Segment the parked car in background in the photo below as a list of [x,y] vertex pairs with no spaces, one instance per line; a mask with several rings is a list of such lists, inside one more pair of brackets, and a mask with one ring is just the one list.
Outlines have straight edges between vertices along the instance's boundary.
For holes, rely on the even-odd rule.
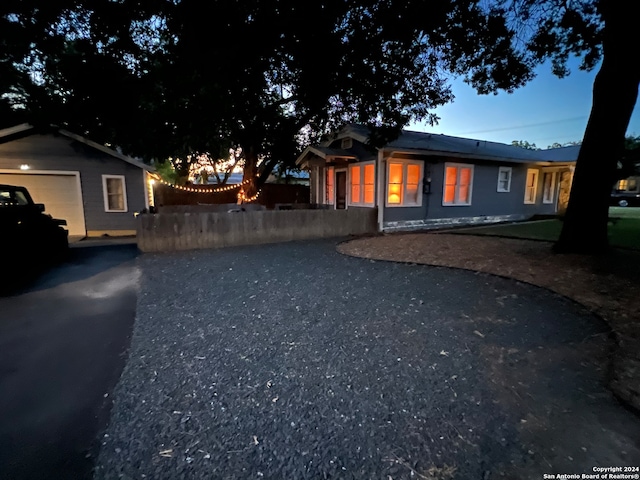
[[64,227],[66,220],[55,219],[45,213],[45,206],[34,202],[26,188],[18,186],[0,184],[0,249],[5,259],[11,259],[11,264],[16,266],[14,274],[28,274],[37,271],[43,266],[49,265],[65,258],[68,252],[68,232]]
[[640,206],[640,176],[631,176],[627,178],[622,179],[617,182],[611,195],[610,205],[623,207],[632,206]]
[[615,206],[626,207],[628,206],[635,207],[633,206],[640,207],[640,193],[630,192],[613,192],[611,195],[610,205]]

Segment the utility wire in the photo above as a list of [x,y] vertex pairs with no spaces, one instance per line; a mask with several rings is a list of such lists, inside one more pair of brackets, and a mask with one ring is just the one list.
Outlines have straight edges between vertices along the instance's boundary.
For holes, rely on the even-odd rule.
[[466,135],[471,134],[486,133],[519,129],[532,127],[539,126],[549,125],[553,124],[573,121],[580,120],[588,118],[587,116],[580,116],[578,117],[574,117],[563,119],[551,121],[530,124],[514,126],[510,127],[504,127],[492,129],[477,131],[470,131],[458,133],[455,135]]

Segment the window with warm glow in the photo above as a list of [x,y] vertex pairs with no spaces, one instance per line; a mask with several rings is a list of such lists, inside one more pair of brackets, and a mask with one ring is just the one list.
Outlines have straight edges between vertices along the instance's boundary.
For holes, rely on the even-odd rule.
[[556,172],[545,172],[543,176],[543,204],[549,204],[553,203],[554,197],[554,191],[556,176]]
[[505,193],[506,192],[510,192],[510,188],[512,173],[512,167],[499,167],[498,176],[497,192]]
[[387,200],[387,206],[421,206],[422,202],[421,186],[423,173],[423,162],[417,162],[395,160],[389,160],[388,167]]
[[375,200],[375,167],[373,163],[363,166],[364,170],[364,199],[363,203],[366,204],[373,205]]
[[535,204],[536,200],[537,188],[539,171],[536,169],[528,169],[527,172],[525,191],[524,204]]
[[350,182],[351,188],[350,195],[350,204],[357,204],[361,203],[361,166],[350,166]]
[[334,167],[327,167],[325,171],[325,203],[330,205],[334,204],[334,177],[335,179],[334,171]]
[[375,166],[372,161],[367,163],[362,163],[349,166],[349,172],[350,192],[349,205],[358,206],[373,206],[375,198]]
[[123,175],[102,175],[104,204],[106,212],[127,212],[127,204],[125,178]]
[[467,164],[461,164],[445,163],[445,173],[443,195],[443,206],[466,206],[471,205],[471,200],[474,166]]

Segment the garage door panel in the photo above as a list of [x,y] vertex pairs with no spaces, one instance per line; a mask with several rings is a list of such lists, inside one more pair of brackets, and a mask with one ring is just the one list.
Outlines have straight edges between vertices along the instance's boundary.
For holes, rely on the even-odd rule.
[[86,235],[84,213],[81,195],[78,188],[78,181],[75,175],[48,174],[0,173],[0,183],[26,187],[35,202],[45,204],[46,212],[54,217],[66,220],[70,235]]

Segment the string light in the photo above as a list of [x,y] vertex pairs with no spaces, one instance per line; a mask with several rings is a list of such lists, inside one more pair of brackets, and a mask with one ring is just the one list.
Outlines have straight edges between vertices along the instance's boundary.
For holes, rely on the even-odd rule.
[[245,180],[239,184],[231,185],[227,185],[227,186],[208,189],[203,189],[183,186],[169,183],[159,177],[155,178],[163,184],[175,189],[195,193],[220,193],[230,191],[241,187],[250,183],[250,179]]
[[258,190],[255,195],[251,197],[247,197],[242,189],[238,192],[238,199],[242,201],[244,204],[244,202],[249,203],[255,201],[259,196],[262,190]]

